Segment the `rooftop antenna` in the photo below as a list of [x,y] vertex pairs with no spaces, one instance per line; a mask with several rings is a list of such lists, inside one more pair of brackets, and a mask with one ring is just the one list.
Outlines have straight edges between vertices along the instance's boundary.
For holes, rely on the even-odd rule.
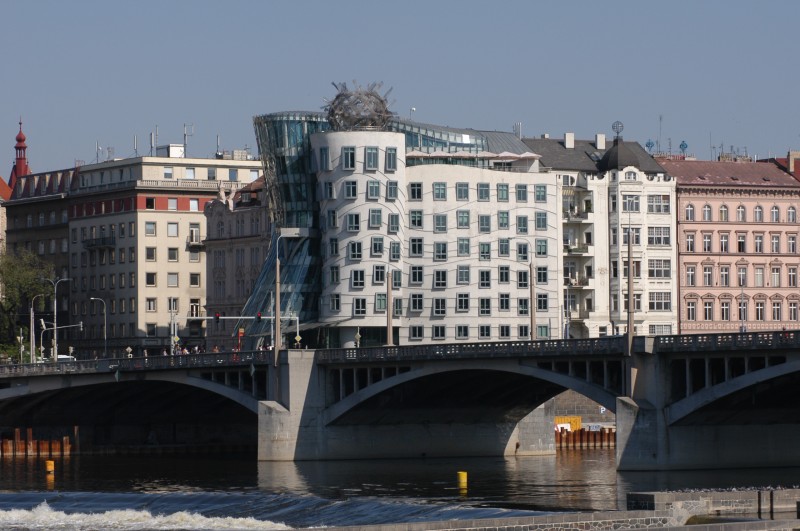
[[150,145],[150,156],[153,156],[154,144],[155,143],[154,138],[154,133],[152,132],[151,131],[149,135]]
[[411,107],[410,110],[409,120],[412,121],[413,121],[413,115],[416,110],[416,108],[415,107]]
[[158,125],[156,125],[155,128],[155,146],[157,150],[158,144],[158,136],[159,134],[158,129]]
[[220,136],[218,133],[216,136],[216,156],[219,157],[220,157],[221,153],[220,146]]
[[516,136],[520,139],[522,139],[522,122],[515,122],[513,130],[514,130],[515,137]]
[[659,113],[659,128],[658,137],[656,143],[656,151],[660,153],[661,151],[661,141],[662,129],[663,115]]
[[138,140],[137,135],[134,135],[134,157],[138,157]]
[[99,159],[100,153],[102,149],[99,144],[99,141],[96,141],[96,163],[99,163]]
[[193,124],[184,124],[184,157],[188,157],[188,137],[193,136],[194,132],[194,128]]

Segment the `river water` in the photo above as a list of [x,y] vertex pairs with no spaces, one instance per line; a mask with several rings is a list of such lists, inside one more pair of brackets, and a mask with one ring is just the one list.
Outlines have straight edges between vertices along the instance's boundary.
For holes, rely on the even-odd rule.
[[[55,474],[47,475],[43,458],[0,461],[0,529],[27,530],[153,530],[272,529],[503,517],[570,511],[624,510],[626,493],[638,491],[793,486],[800,482],[800,469],[617,473],[615,469],[613,450],[566,451],[551,456],[516,458],[478,458],[281,463],[258,463],[253,455],[225,457],[209,456],[149,457],[85,456],[55,460]],[[467,472],[468,490],[459,490],[458,471]]]

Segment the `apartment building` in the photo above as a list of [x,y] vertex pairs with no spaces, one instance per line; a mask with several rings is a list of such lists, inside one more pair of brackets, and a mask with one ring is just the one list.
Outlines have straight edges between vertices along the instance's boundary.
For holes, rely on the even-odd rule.
[[800,182],[777,166],[769,162],[658,160],[661,165],[677,180],[678,253],[680,316],[680,333],[718,333],[742,331],[754,332],[798,327],[800,296],[798,289],[798,272],[800,265],[798,250],[798,235],[800,231],[797,210],[800,199]]
[[72,346],[79,357],[121,356],[147,349],[153,354],[176,344],[202,344],[205,328],[206,264],[204,252],[205,205],[223,192],[235,191],[258,177],[262,168],[258,161],[222,156],[211,159],[185,158],[182,144],[158,147],[155,155],[105,161],[59,171],[16,176],[12,186],[12,197],[5,205],[9,220],[8,237],[9,249],[29,248],[54,264],[57,277],[70,280],[59,284],[58,327],[83,322],[83,331],[73,328],[65,329],[59,343],[60,350]]
[[636,335],[672,334],[677,330],[677,292],[673,271],[676,261],[673,244],[675,237],[675,182],[665,170],[636,142],[625,142],[619,136],[608,143],[604,134],[597,134],[593,140],[576,140],[573,133],[566,133],[561,140],[546,136],[522,139],[530,150],[539,154],[542,169],[554,174],[559,185],[563,233],[563,299],[566,303],[570,337],[599,337],[627,332],[629,263],[633,271],[633,318]]

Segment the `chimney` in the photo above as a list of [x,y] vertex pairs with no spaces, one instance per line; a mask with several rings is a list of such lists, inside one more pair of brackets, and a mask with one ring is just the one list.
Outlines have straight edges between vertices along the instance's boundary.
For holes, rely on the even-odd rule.
[[795,162],[800,156],[800,151],[789,151],[787,156],[788,170],[789,174],[795,174]]
[[574,149],[574,133],[565,133],[564,138],[565,149]]
[[541,134],[541,139],[549,139],[550,137],[549,133],[545,133]]
[[595,141],[596,149],[602,150],[606,149],[605,134],[601,133],[597,133],[595,136]]

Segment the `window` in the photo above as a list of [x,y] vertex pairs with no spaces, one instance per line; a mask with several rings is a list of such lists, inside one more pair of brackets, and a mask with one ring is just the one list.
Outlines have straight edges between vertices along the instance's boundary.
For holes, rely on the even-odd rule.
[[341,151],[342,165],[342,169],[347,170],[355,170],[355,147],[342,147]]
[[796,208],[794,207],[789,207],[787,211],[787,221],[790,223],[796,223],[797,221]]
[[739,304],[739,315],[738,320],[742,321],[746,321],[748,317],[748,305],[746,301],[741,301],[740,299]]
[[797,266],[789,266],[787,270],[787,275],[788,287],[798,287],[797,280],[797,276],[798,270]]
[[387,308],[387,295],[384,293],[375,294],[374,309],[375,312],[385,312]]
[[434,270],[434,283],[433,287],[438,289],[447,288],[447,270]]
[[517,261],[526,262],[528,261],[528,244],[523,242],[517,243]]
[[739,283],[739,286],[742,287],[747,285],[747,270],[746,266],[743,266],[738,268],[737,274]]
[[332,256],[338,256],[339,254],[339,242],[338,238],[330,238],[329,241],[329,255]]
[[694,206],[691,204],[687,204],[685,208],[685,221],[694,221]]
[[167,257],[168,261],[173,262],[178,262],[179,250],[178,248],[168,248],[168,253]]
[[419,312],[423,310],[423,294],[411,294],[410,301],[410,311]]
[[168,222],[167,225],[167,236],[170,237],[178,237],[178,223],[174,222]]
[[754,208],[754,221],[757,222],[763,222],[763,208],[759,206],[758,206]]
[[353,298],[353,316],[362,316],[366,315],[366,298]]
[[720,245],[720,253],[728,253],[729,251],[729,235],[727,234],[720,234],[719,247]]
[[775,288],[779,288],[781,285],[781,270],[780,266],[775,266],[771,268],[771,287]]
[[623,227],[623,245],[628,245],[628,236],[630,232],[632,232],[633,238],[632,245],[640,245],[640,237],[641,229],[637,227],[632,228],[630,227]]
[[355,269],[351,271],[351,288],[363,288],[365,285],[365,270]]
[[462,285],[466,284],[466,285],[470,284],[470,266],[466,265],[457,265],[457,284]]
[[728,221],[728,207],[724,205],[722,205],[719,209],[719,221],[726,222]]
[[500,311],[510,311],[510,294],[505,293],[501,293],[498,298],[499,308]]
[[369,228],[380,228],[382,224],[382,209],[369,209]]
[[780,210],[778,206],[773,206],[771,209],[771,222],[776,223],[780,221]]
[[447,260],[447,242],[435,242],[434,247],[434,260],[438,261],[442,261]]
[[518,298],[518,315],[529,315],[530,313],[529,298]]
[[338,265],[332,265],[329,269],[329,278],[330,284],[338,284],[340,281],[340,269]]
[[482,339],[489,339],[491,336],[491,326],[489,325],[479,325],[479,338]]
[[469,305],[470,297],[468,293],[458,293],[457,296],[457,301],[456,312],[469,312]]
[[730,287],[730,266],[720,266],[720,286],[725,287]]
[[756,311],[755,320],[760,321],[765,321],[765,301],[756,301],[755,306]]
[[414,340],[420,340],[424,338],[424,327],[420,325],[414,325],[409,327],[409,339]]
[[488,242],[480,242],[479,245],[479,259],[483,261],[487,261],[491,259],[491,244]]
[[479,288],[491,288],[491,274],[490,270],[479,270]]
[[548,295],[540,293],[536,295],[536,305],[537,303],[536,311],[547,311],[549,306],[548,300]]
[[720,318],[724,321],[730,321],[730,301],[721,301],[720,306],[721,313]]
[[547,256],[547,240],[543,239],[536,239],[535,243],[536,249],[536,257],[542,257]]
[[349,199],[353,199],[357,197],[357,181],[345,181],[344,186],[344,194],[345,198]]
[[348,243],[348,257],[352,260],[362,260],[362,242],[358,241],[352,241]]
[[386,150],[385,171],[397,171],[397,147],[388,147]]
[[434,214],[434,233],[443,233],[447,231],[447,214]]
[[500,325],[499,328],[499,337],[502,339],[506,339],[510,338],[510,326],[508,325]]
[[399,232],[400,215],[395,213],[391,213],[388,217],[388,233],[395,233]]
[[509,211],[498,211],[497,218],[498,216],[498,229],[509,229]]
[[365,169],[368,170],[373,170],[373,171],[378,169],[378,147],[365,147]]
[[502,257],[506,257],[510,255],[510,240],[507,238],[502,238],[498,240],[498,256]]
[[627,181],[635,181],[637,180],[637,176],[636,172],[632,171],[629,171],[625,173],[624,179]]
[[795,301],[791,301],[788,303],[789,313],[788,317],[790,321],[797,321],[798,319],[798,303]]
[[649,292],[649,309],[652,311],[671,311],[671,292]]
[[545,212],[535,212],[535,226],[536,230],[547,230],[548,226],[547,213]]
[[337,211],[334,209],[327,211],[327,224],[329,228],[338,228],[338,222]]
[[707,321],[712,321],[714,318],[713,306],[713,302],[711,301],[704,301],[704,320]]
[[670,213],[670,195],[648,195],[647,199],[648,203],[648,213],[661,213],[666,214]]
[[147,273],[145,274],[146,280],[146,286],[151,287],[152,287],[156,286],[157,278],[156,273]]
[[670,227],[648,227],[648,246],[665,245],[670,245]]
[[178,273],[168,273],[167,276],[167,286],[170,287],[178,287]]
[[711,234],[705,233],[702,235],[703,239],[703,252],[706,253],[711,253],[712,251],[712,243]]
[[422,210],[411,210],[409,213],[409,224],[411,228],[416,229],[423,229],[423,214]]
[[703,285],[707,287],[713,285],[713,271],[711,266],[703,266]]
[[639,199],[640,199],[638,195],[622,195],[623,207],[623,212],[639,212]]
[[433,199],[437,201],[443,201],[447,199],[446,187],[446,183],[442,182],[434,182],[433,185]]
[[763,247],[763,235],[755,235],[754,239],[755,251],[756,253],[760,254],[764,252]]
[[774,253],[779,253],[780,251],[780,235],[774,234],[772,235],[771,236],[771,252]]
[[200,273],[190,273],[190,286],[193,287],[200,287]]
[[487,316],[491,315],[491,298],[479,298],[479,315],[483,316]]
[[433,316],[446,316],[446,298],[433,298]]
[[146,247],[145,250],[145,257],[146,261],[156,261],[156,248],[154,247]]
[[671,278],[671,259],[648,259],[648,278]]
[[164,167],[163,172],[163,176],[165,179],[169,179],[173,178],[174,173],[173,168],[174,167]]
[[398,195],[398,181],[387,181],[387,192],[386,196],[387,200],[393,200],[397,199]]
[[456,200],[461,201],[467,201],[469,198],[469,188],[468,183],[456,183]]
[[[517,226],[517,234],[528,234],[528,216],[517,216],[516,222]],[[542,230],[538,227],[537,225],[537,229]],[[537,220],[538,222],[538,217]]]
[[329,307],[330,311],[335,312],[340,311],[341,303],[340,294],[331,294],[329,302]]
[[415,237],[410,239],[409,252],[409,256],[414,257],[423,257],[423,238],[419,238]]
[[321,171],[330,171],[330,158],[329,149],[326,145],[326,147],[320,147],[319,158],[319,166]]
[[238,181],[238,169],[234,168],[230,168],[228,171],[229,175],[229,181],[234,182]]
[[696,301],[689,301],[686,305],[686,319],[689,321],[696,321]]
[[409,199],[411,200],[418,201],[422,200],[422,183],[410,183],[409,188]]
[[497,184],[497,201],[501,202],[505,202],[509,201],[509,184]]
[[797,242],[796,235],[789,235],[787,238],[787,252],[793,254],[797,253]]
[[755,267],[754,272],[754,283],[755,287],[764,287],[764,267]]
[[746,235],[744,234],[738,234],[737,237],[737,249],[738,253],[745,253],[746,251]]
[[[491,230],[491,215],[478,215],[479,227],[479,232],[484,233],[489,233]],[[527,233],[527,217],[525,218],[526,228]]]
[[367,199],[380,199],[380,182],[376,180],[370,180],[367,184]]
[[149,222],[145,222],[145,235],[148,236],[155,236],[156,234],[156,222],[154,221],[147,221]]
[[370,250],[371,256],[382,256],[384,248],[384,240],[382,236],[375,236],[371,238],[371,248]]
[[547,185],[543,184],[534,184],[534,190],[535,202],[546,202],[547,198]]
[[356,213],[347,214],[347,230],[350,232],[358,232],[360,228],[360,214]]
[[478,183],[477,185],[478,201],[490,201],[490,192],[489,183]]
[[528,192],[526,184],[518,184],[515,186],[516,200],[518,202],[528,202]]
[[445,330],[445,326],[441,325],[433,325],[432,328],[432,339],[443,340],[446,338]]
[[457,243],[457,252],[458,256],[470,256],[470,238],[458,238]]
[[529,284],[529,275],[527,270],[521,270],[517,272],[517,288],[528,288]]
[[702,217],[703,221],[712,221],[712,210],[710,205],[704,205],[703,208],[702,213]]

